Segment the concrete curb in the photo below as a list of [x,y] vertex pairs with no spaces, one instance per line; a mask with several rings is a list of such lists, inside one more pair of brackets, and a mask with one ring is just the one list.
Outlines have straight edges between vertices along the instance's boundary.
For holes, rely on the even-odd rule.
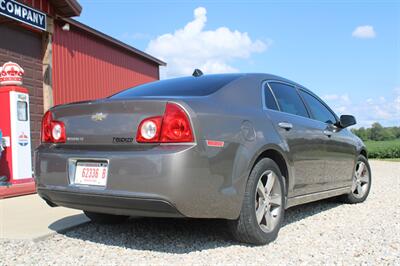
[[59,207],[53,208],[47,205],[38,195],[34,194],[35,195],[30,195],[5,199],[0,199],[0,239],[15,240],[31,240],[35,242],[45,239],[57,233],[62,233],[73,228],[87,223],[90,220],[81,212],[83,211]]

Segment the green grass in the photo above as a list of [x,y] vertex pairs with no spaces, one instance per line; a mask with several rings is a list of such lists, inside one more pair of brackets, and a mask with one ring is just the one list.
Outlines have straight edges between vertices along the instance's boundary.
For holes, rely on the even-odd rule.
[[396,161],[400,161],[400,139],[395,139],[397,140],[383,141],[365,141],[366,146],[367,146],[369,158],[386,159],[395,159]]

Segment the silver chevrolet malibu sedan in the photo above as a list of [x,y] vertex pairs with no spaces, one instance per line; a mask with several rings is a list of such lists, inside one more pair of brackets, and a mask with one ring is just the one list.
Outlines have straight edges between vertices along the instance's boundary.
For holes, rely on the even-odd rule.
[[56,106],[50,109],[43,117],[41,136],[42,142],[35,152],[35,176],[39,195],[51,206],[62,206],[82,210],[93,222],[106,223],[122,222],[130,216],[206,218],[225,218],[233,236],[240,241],[259,245],[271,242],[276,238],[282,224],[285,210],[293,206],[330,197],[337,197],[348,203],[361,203],[367,198],[371,185],[371,172],[367,158],[367,151],[363,142],[346,128],[356,123],[354,116],[343,115],[339,118],[319,97],[301,85],[280,77],[266,74],[225,74],[221,75],[200,75],[159,81],[131,88],[104,99]]

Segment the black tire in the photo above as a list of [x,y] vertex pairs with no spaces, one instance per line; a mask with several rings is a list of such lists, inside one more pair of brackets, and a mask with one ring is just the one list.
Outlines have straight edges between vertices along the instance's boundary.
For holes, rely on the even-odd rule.
[[[229,221],[229,227],[235,239],[241,242],[258,245],[263,245],[271,242],[276,239],[283,221],[284,213],[285,191],[284,180],[277,164],[272,160],[268,158],[264,158],[257,162],[252,171],[247,182],[241,211],[238,219],[233,221]],[[278,219],[274,229],[269,232],[262,230],[256,218],[256,206],[255,208],[257,184],[259,180],[265,172],[270,170],[274,172],[276,176],[275,182],[278,181],[280,186],[281,204],[280,213],[277,219]]]
[[362,155],[359,155],[357,159],[356,166],[357,168],[357,164],[360,162],[363,162],[367,168],[368,178],[369,179],[367,188],[364,195],[361,197],[357,197],[353,191],[353,190],[349,193],[341,196],[340,199],[344,202],[350,204],[355,204],[363,202],[366,200],[369,194],[372,182],[372,178],[370,166],[367,158]]
[[130,216],[115,215],[99,213],[84,211],[84,213],[92,222],[100,224],[117,224],[125,222],[129,217]]

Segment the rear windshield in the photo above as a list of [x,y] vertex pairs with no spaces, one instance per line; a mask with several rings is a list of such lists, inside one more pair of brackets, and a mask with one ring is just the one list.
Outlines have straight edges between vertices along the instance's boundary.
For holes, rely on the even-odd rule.
[[229,83],[242,76],[242,74],[227,74],[223,75],[210,75],[198,77],[187,77],[170,79],[158,81],[141,85],[125,90],[110,97],[113,99],[130,98],[144,96],[203,96],[211,94],[215,92]]

